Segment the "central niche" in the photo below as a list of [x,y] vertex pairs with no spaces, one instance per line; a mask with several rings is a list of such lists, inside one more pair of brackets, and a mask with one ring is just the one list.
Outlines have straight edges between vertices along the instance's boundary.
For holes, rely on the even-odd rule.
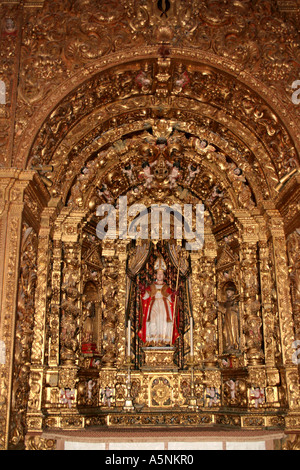
[[128,248],[127,269],[127,299],[126,318],[131,330],[131,339],[130,352],[137,369],[144,368],[149,369],[164,365],[167,368],[184,368],[187,356],[190,352],[190,347],[188,333],[190,329],[192,313],[189,277],[191,273],[189,253],[180,245],[173,241],[161,241],[155,242],[145,241],[138,244],[133,240]]

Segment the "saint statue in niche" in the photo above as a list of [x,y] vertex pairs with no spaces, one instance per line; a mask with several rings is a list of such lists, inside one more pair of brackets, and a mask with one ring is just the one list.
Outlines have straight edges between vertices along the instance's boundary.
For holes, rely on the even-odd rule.
[[236,290],[234,286],[228,285],[225,291],[226,300],[219,305],[220,309],[223,314],[223,351],[239,350],[239,344],[240,340],[239,333],[239,319],[238,306]]
[[148,346],[170,346],[175,342],[179,335],[176,323],[176,297],[179,293],[171,290],[164,280],[164,272],[166,269],[166,265],[162,257],[157,259],[154,267],[157,273],[155,282],[146,288],[144,284],[140,284],[140,290],[142,302],[142,327],[138,334],[141,340]]

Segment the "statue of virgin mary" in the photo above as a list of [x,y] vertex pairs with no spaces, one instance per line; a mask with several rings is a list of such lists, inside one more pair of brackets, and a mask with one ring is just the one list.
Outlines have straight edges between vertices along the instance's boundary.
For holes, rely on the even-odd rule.
[[148,346],[162,346],[171,345],[175,342],[179,335],[176,323],[175,300],[178,293],[171,290],[169,286],[164,282],[164,272],[166,269],[166,265],[162,257],[157,259],[154,267],[156,271],[156,281],[148,287],[140,284],[140,289],[143,315],[142,320],[142,327],[138,334],[141,340]]

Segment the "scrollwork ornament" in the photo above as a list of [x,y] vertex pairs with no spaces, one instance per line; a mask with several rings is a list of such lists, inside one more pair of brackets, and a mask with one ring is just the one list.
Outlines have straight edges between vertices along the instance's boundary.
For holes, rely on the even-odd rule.
[[30,451],[36,450],[40,451],[49,450],[56,450],[56,440],[52,439],[46,439],[42,438],[39,436],[27,436],[26,439],[26,450],[32,450]]

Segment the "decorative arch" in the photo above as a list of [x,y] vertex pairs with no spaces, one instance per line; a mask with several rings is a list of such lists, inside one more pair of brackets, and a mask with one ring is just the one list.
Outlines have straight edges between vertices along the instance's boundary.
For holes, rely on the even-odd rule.
[[[120,121],[121,115],[125,117],[131,107],[135,119],[134,113],[139,109],[146,122],[153,115],[158,114],[156,109],[161,104],[158,96],[160,92],[157,76],[164,60],[152,58],[146,60],[118,64],[118,73],[115,78],[114,87],[122,86],[121,92],[114,89],[120,105],[109,105],[109,93],[105,92],[105,100],[101,102],[101,97],[97,98],[95,90],[103,88],[105,82],[111,91],[114,67],[92,76],[78,87],[76,92],[70,92],[57,108],[53,110],[44,124],[40,126],[40,137],[36,136],[31,152],[30,161],[34,155],[45,163],[43,155],[47,154],[46,161],[51,159],[51,146],[59,144],[59,133],[64,133],[63,129],[69,133],[71,127],[77,141],[73,139],[71,144],[73,149],[78,147],[78,132],[73,127],[80,118],[81,123],[77,125],[78,130],[82,124],[82,119],[85,114],[92,125],[91,130],[91,138],[93,142],[101,132],[109,133],[107,126],[113,128],[123,125]],[[250,88],[242,84],[239,76],[238,80],[231,78],[236,81],[234,96],[225,82],[229,76],[228,71],[222,72],[217,68],[203,64],[199,66],[195,60],[189,63],[186,59],[184,63],[179,62],[176,56],[170,63],[168,67],[171,74],[176,73],[176,66],[181,70],[191,70],[188,86],[176,87],[173,82],[181,82],[177,75],[173,80],[171,92],[167,91],[170,100],[175,102],[175,114],[177,119],[180,112],[184,114],[185,109],[193,110],[197,114],[204,114],[204,120],[217,122],[221,125],[230,126],[229,121],[234,117],[231,109],[231,116],[222,115],[221,109],[212,108],[207,104],[209,94],[219,88],[223,94],[222,101],[218,103],[219,107],[232,103],[237,105],[236,113],[239,109],[235,124],[231,131],[245,138],[249,126],[246,122],[251,112],[254,116],[255,133],[262,142],[262,149],[258,150],[258,144],[252,145],[259,154],[270,152],[271,156],[268,164],[270,168],[275,165],[275,173],[281,178],[286,172],[286,168],[297,166],[297,153],[289,139],[289,134],[284,128],[280,129],[282,120],[279,112],[274,112],[274,107],[266,104],[263,99],[259,98],[259,93],[250,91],[253,87],[253,80]],[[100,116],[104,112],[103,106],[106,102],[106,115],[110,117],[108,122],[99,128],[94,124],[99,121],[98,110],[94,119],[91,113],[94,109],[89,110],[89,106],[95,107],[95,102],[97,107],[102,105]],[[145,67],[149,76],[151,76],[151,86],[140,86],[138,77]],[[289,153],[289,157],[285,163],[275,162],[274,154],[283,152],[282,145]],[[206,98],[197,92],[197,81],[206,87]],[[126,95],[126,88],[122,85],[120,77],[127,82],[130,89],[128,97]],[[247,140],[248,146],[253,139],[253,132],[250,132]],[[238,121],[244,121],[247,126],[243,128],[239,128]],[[49,134],[45,143],[41,133],[45,131]],[[156,106],[151,103],[151,96],[156,96]],[[65,143],[59,152],[66,154]],[[149,108],[154,106],[154,110],[149,116]],[[80,146],[88,144],[86,137]],[[84,112],[80,104],[85,103]],[[191,84],[195,85],[195,92],[192,88]],[[88,100],[86,94],[91,94]],[[267,161],[262,160],[265,166]],[[210,92],[209,85],[213,88]],[[138,102],[139,108],[135,107]],[[113,117],[114,112],[118,113]],[[134,98],[129,97],[133,94]]]

